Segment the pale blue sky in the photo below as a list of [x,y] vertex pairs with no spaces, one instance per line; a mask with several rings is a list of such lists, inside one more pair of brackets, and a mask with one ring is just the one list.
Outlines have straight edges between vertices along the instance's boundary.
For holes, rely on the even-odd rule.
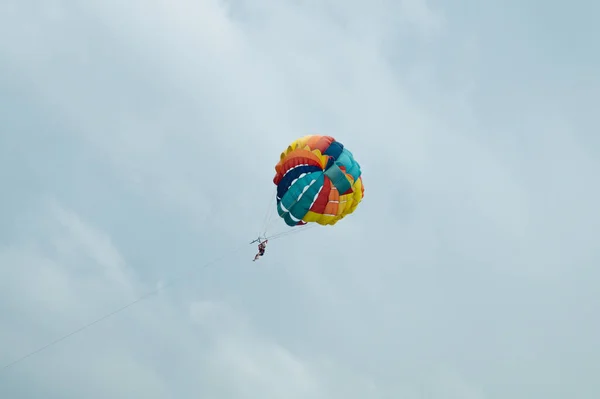
[[[473,1],[378,0],[373,2],[244,0],[66,1],[4,0],[0,5],[0,344],[2,366],[218,256],[228,257],[110,319],[16,365],[0,374],[0,397],[10,399],[152,398],[262,399],[413,399],[594,399],[600,396],[600,293],[599,203],[600,141],[597,105],[600,101],[599,5],[593,2]],[[312,132],[333,135],[350,148],[364,169],[365,199],[355,214],[331,228],[317,228],[270,242],[265,258],[251,263],[256,247],[247,244],[258,232],[273,190],[272,179],[279,153],[295,138]]]

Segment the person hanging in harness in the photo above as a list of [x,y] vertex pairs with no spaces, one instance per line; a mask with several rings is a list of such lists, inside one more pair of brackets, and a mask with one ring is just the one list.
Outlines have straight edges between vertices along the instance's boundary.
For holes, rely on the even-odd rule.
[[268,240],[266,240],[263,242],[262,243],[259,239],[258,252],[253,260],[254,261],[255,261],[260,257],[264,255],[266,247],[266,245],[268,242]]

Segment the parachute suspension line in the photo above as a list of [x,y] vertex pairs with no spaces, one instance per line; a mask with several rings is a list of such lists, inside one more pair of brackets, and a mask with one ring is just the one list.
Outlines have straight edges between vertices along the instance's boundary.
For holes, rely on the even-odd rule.
[[266,238],[270,239],[268,240],[273,240],[290,235],[306,231],[319,226],[318,224],[311,224],[293,228],[289,230],[275,234]]
[[79,328],[56,339],[30,352],[3,366],[0,370],[0,376],[14,366],[31,357],[91,327],[135,305],[152,296],[157,294],[167,288],[182,280],[189,281],[190,275],[215,264],[223,260],[246,247],[246,243],[226,252],[223,255],[198,266],[196,265],[190,267],[188,273],[183,274],[173,278],[161,286],[142,295],[136,299],[84,325]]
[[267,235],[271,234],[272,230],[277,226],[277,224],[281,223],[281,219],[274,208],[271,218],[270,217],[269,222],[265,228],[264,233],[265,238]]
[[266,237],[268,229],[270,228],[273,222],[273,216],[275,212],[275,206],[274,206],[276,199],[277,188],[275,187],[272,191],[269,202],[268,207],[265,213],[265,215],[261,229],[258,235],[260,237]]

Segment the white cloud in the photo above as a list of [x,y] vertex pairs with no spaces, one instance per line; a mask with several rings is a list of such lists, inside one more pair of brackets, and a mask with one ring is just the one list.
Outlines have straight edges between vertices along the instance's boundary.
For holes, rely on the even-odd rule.
[[71,243],[77,247],[94,261],[94,263],[104,269],[108,278],[122,287],[124,292],[131,296],[132,287],[130,285],[125,268],[125,262],[118,251],[113,245],[110,238],[105,234],[99,232],[85,224],[76,214],[61,207],[57,206],[54,209],[58,223],[66,230],[67,236],[56,238],[67,246]]
[[[336,365],[292,354],[289,350],[254,331],[248,317],[243,317],[227,304],[209,301],[191,303],[189,319],[175,310],[180,306],[171,303],[168,295],[148,305],[143,303],[41,352],[4,373],[27,373],[65,397],[106,397],[125,398],[135,394],[153,398],[178,397],[176,384],[179,379],[186,379],[185,386],[219,398],[221,394],[238,398],[265,397],[330,397],[350,383],[352,396],[358,398],[373,391],[372,383],[359,375],[344,375]],[[11,324],[1,332],[3,342],[14,342],[10,348],[4,347],[1,357],[5,363],[93,320],[110,310],[105,304],[126,304],[131,294],[130,287],[142,286],[133,276],[114,272],[126,268],[123,258],[104,233],[87,224],[76,214],[55,204],[38,221],[56,233],[66,226],[69,234],[59,237],[63,245],[71,249],[43,254],[30,247],[19,245],[1,252],[0,258],[6,267],[2,269],[3,301],[18,297],[28,302],[8,302],[12,310],[27,314],[31,328],[22,330],[19,324]],[[177,363],[162,365],[148,360],[161,355],[164,346],[173,352],[163,360]],[[55,236],[47,234],[32,243],[37,249],[53,243]],[[164,366],[171,367],[181,364],[177,378],[158,371]],[[74,274],[69,268],[77,266],[85,275]],[[35,391],[20,387],[20,393],[33,395]],[[341,385],[331,382],[352,378]],[[114,268],[109,274],[106,270],[107,264]],[[107,300],[108,295],[119,300]],[[141,295],[142,290],[138,289],[135,295]],[[14,378],[4,374],[5,380]],[[16,314],[14,321],[22,319]]]
[[433,393],[426,388],[424,388],[422,393],[424,396],[429,395],[435,397],[445,397],[449,399],[483,399],[490,396],[486,395],[470,381],[465,381],[464,377],[459,374],[453,366],[445,366],[441,365],[434,374],[433,380],[430,384],[434,389]]
[[295,354],[281,345],[260,336],[245,322],[243,317],[227,306],[211,303],[194,303],[192,307],[193,319],[205,328],[212,327],[215,331],[215,346],[208,356],[207,362],[212,372],[219,376],[211,383],[220,388],[236,398],[251,398],[257,395],[267,398],[278,398],[283,396],[293,398],[313,397],[318,398],[341,397],[358,398],[378,394],[373,382],[355,371],[347,371],[345,366],[329,360]]

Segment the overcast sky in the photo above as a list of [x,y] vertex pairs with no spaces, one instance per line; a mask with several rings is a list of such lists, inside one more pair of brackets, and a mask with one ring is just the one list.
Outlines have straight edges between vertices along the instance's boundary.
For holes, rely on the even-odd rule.
[[[4,399],[199,399],[563,399],[600,397],[600,248],[599,241],[600,103],[599,2],[427,0],[258,0],[1,0],[0,15],[0,367],[176,279],[174,285],[0,373],[0,396]],[[333,135],[353,152],[363,170],[365,197],[356,212],[333,227],[319,227],[271,241],[264,258],[253,264],[256,245],[248,245],[261,228],[273,190],[274,167],[282,150],[297,137],[313,133]],[[282,220],[271,232],[286,230]]]

